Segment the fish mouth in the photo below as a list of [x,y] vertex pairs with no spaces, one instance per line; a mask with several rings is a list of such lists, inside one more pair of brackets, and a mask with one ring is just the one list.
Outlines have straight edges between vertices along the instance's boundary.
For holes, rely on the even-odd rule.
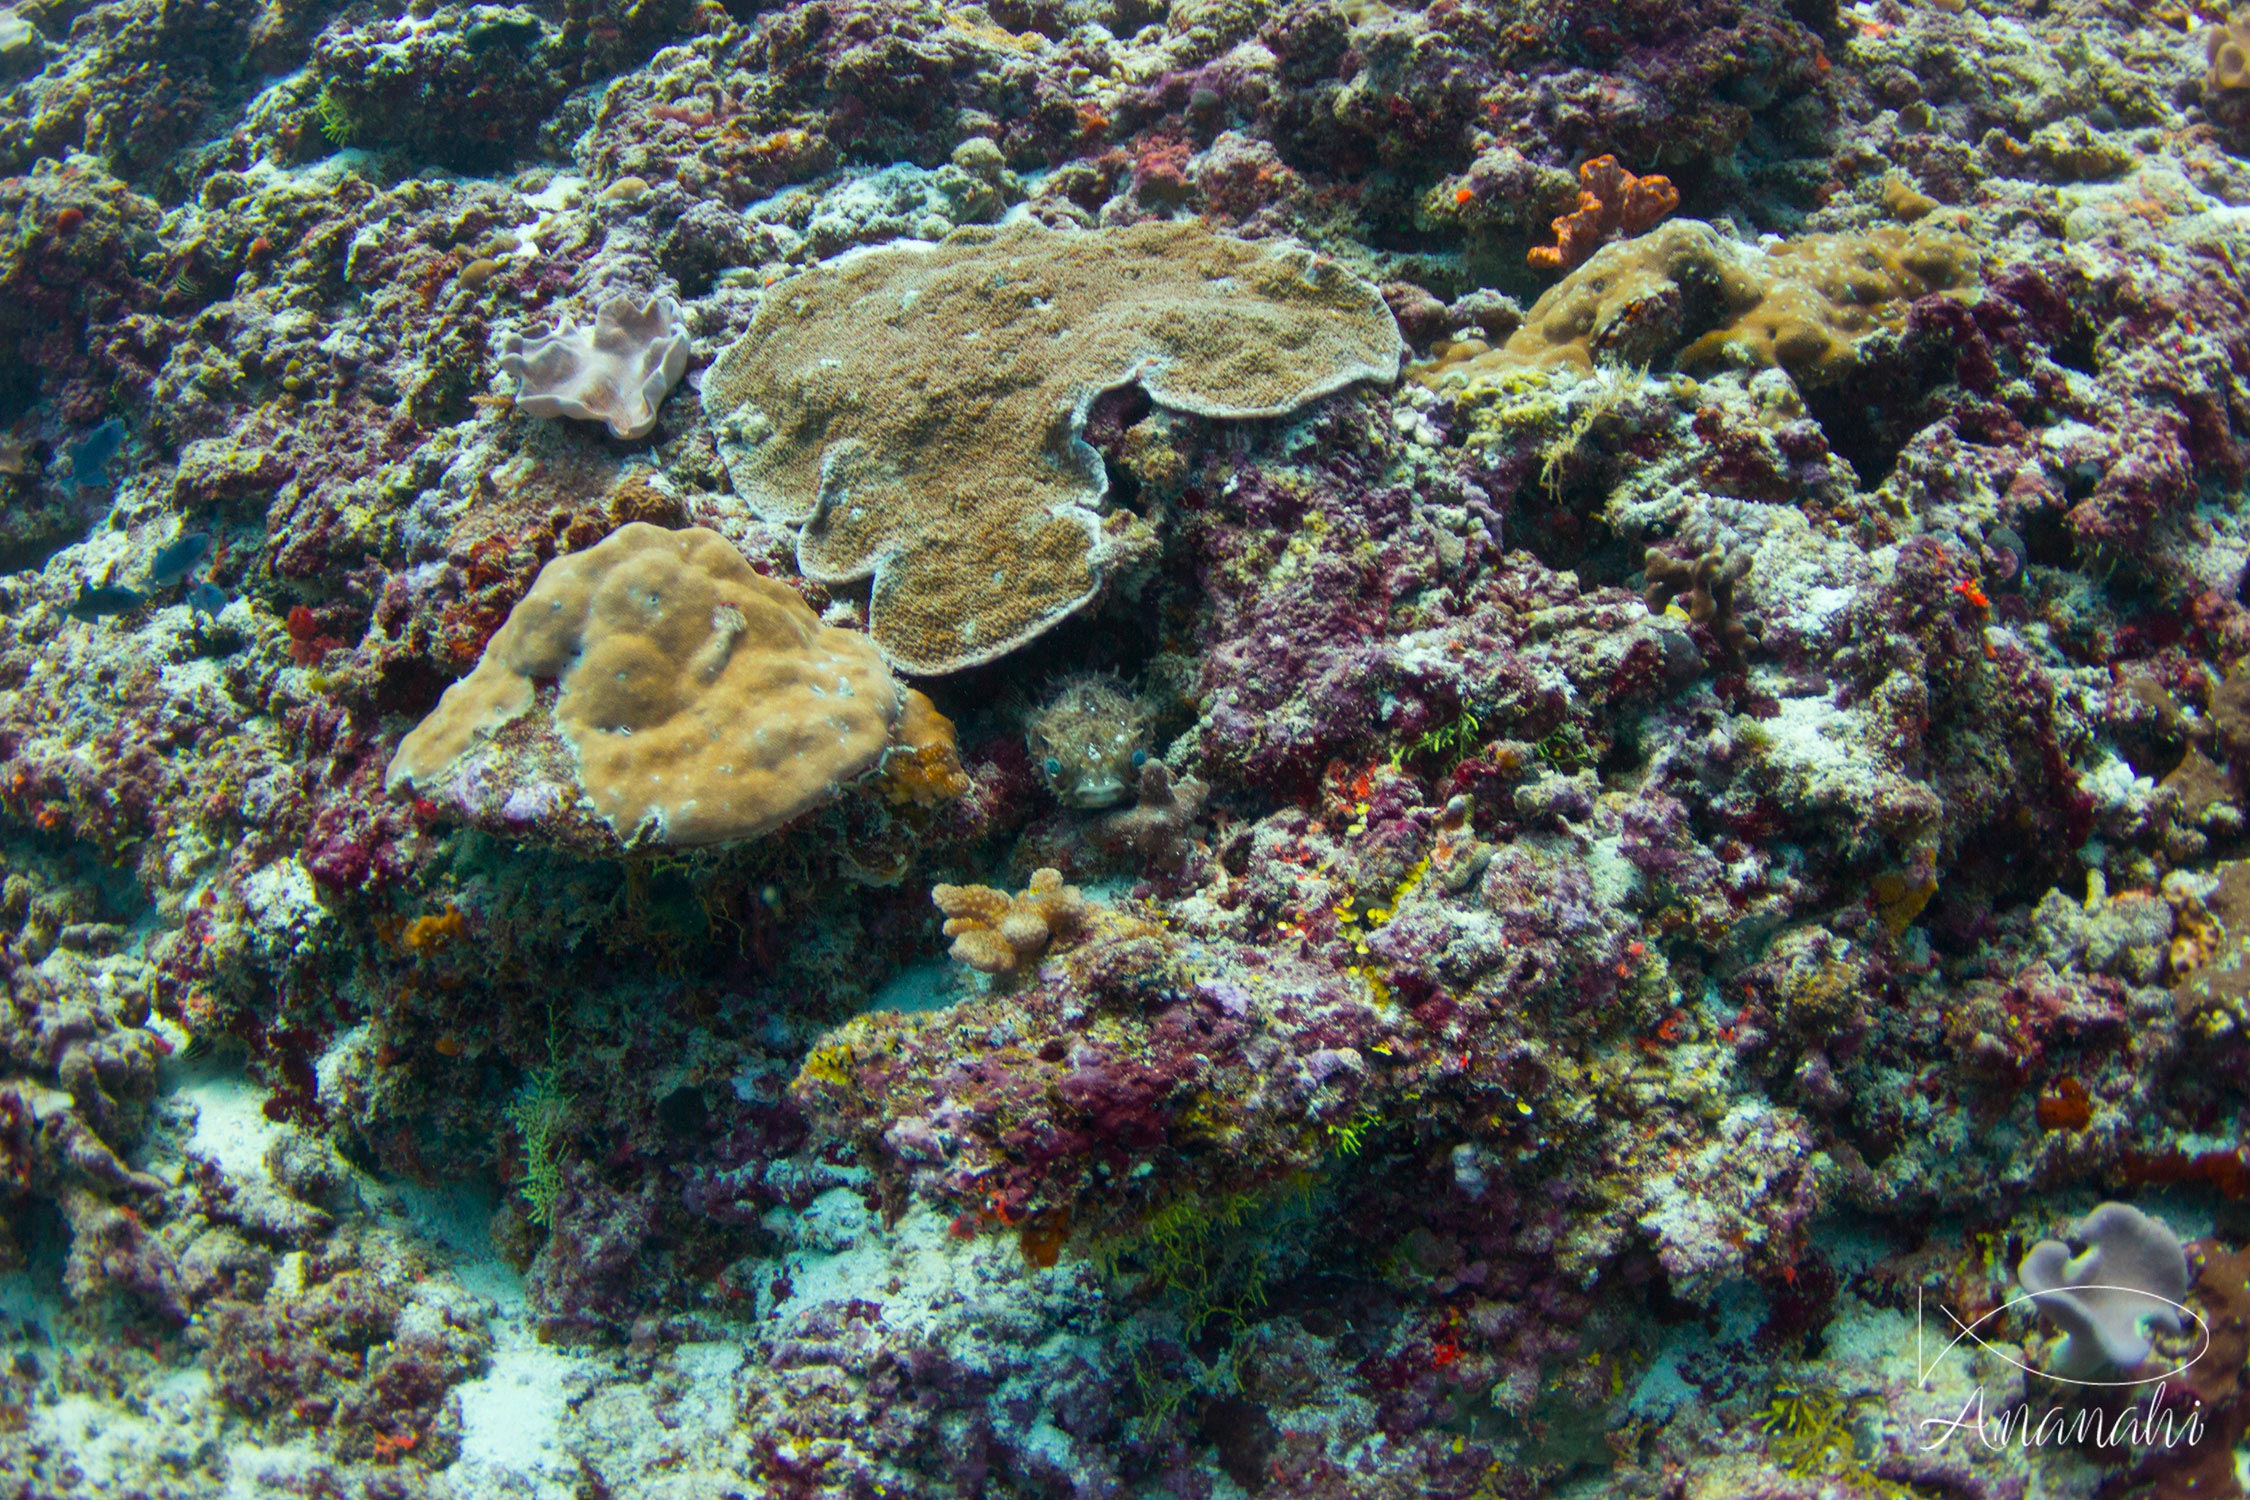
[[1080,781],[1059,798],[1066,805],[1078,808],[1097,808],[1109,806],[1121,800],[1126,792],[1122,780],[1112,777]]

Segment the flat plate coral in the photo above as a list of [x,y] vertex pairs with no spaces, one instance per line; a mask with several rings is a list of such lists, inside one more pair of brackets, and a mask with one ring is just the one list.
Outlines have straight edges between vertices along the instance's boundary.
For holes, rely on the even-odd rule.
[[1236,241],[1191,223],[1154,223],[1090,233],[1059,233],[1021,222],[997,231],[962,230],[940,242],[845,254],[769,291],[749,329],[707,372],[702,391],[737,490],[760,517],[802,526],[797,556],[808,577],[838,583],[874,575],[870,631],[888,659],[906,670],[938,674],[994,660],[1037,636],[1094,598],[1108,556],[1099,508],[1108,490],[1103,461],[1079,436],[1095,396],[1137,381],[1160,406],[1214,418],[1278,417],[1358,380],[1394,378],[1404,345],[1376,289],[1299,246]]

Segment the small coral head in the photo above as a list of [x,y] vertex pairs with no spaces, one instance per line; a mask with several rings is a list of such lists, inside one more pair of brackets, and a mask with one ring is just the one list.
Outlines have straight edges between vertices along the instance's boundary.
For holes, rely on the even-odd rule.
[[[590,805],[617,842],[700,846],[759,836],[826,802],[897,749],[913,757],[928,749],[931,785],[908,784],[907,796],[937,798],[959,791],[950,726],[921,695],[903,692],[865,636],[823,625],[790,589],[756,573],[722,535],[698,528],[671,530],[635,521],[589,549],[550,561],[489,645],[473,674],[450,687],[434,711],[403,739],[387,775],[391,788],[438,792],[483,817],[490,787],[525,793],[524,819],[553,803],[551,783],[576,780],[565,806]],[[523,733],[500,734],[517,720],[530,720]]]
[[604,422],[615,437],[629,441],[646,435],[656,424],[658,408],[685,371],[690,345],[676,302],[660,295],[640,304],[623,295],[604,299],[590,328],[581,328],[566,320],[550,331],[502,340],[500,370],[516,380],[515,405],[529,415]]

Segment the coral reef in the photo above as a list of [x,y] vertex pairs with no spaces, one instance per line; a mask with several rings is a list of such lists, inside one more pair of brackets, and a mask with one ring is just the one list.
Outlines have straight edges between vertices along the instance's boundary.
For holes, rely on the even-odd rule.
[[[868,629],[892,662],[917,672],[948,672],[1003,656],[1087,605],[1133,533],[1097,514],[1108,487],[1103,460],[1078,437],[1095,394],[1136,381],[1162,406],[1210,417],[1277,416],[1358,380],[1392,378],[1402,349],[1396,327],[1372,287],[1299,249],[1237,242],[1180,224],[1076,234],[1020,225],[993,234],[963,230],[939,246],[868,253],[803,273],[767,297],[749,329],[707,371],[702,393],[740,496],[764,519],[801,525],[797,559],[808,577],[837,584],[873,575]],[[1005,302],[990,295],[993,276],[1006,279]]]
[[[451,1500],[522,1495],[1470,1500],[1546,1496],[2215,1496],[2240,1488],[2250,1200],[2250,309],[2243,22],[2210,5],[1574,0],[1555,6],[1174,0],[424,3],[16,0],[0,25],[0,1473],[25,1495]],[[2120,1272],[2186,1307],[2176,1326],[2088,1283]]]

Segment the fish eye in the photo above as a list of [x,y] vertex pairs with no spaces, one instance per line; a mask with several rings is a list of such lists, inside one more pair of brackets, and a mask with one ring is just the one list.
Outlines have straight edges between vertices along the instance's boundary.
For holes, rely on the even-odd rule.
[[1136,769],[1142,767],[1148,759],[1146,751],[1142,749],[1135,749],[1131,756],[1131,765]]
[[1047,775],[1051,778],[1059,775],[1063,769],[1061,761],[1057,757],[1050,756],[1044,760],[1043,767]]

